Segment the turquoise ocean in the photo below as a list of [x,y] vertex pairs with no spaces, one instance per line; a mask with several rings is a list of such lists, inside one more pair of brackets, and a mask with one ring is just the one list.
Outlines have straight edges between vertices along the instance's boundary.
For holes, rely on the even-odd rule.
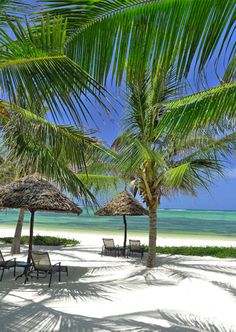
[[[158,230],[159,234],[174,236],[196,236],[212,238],[223,238],[231,240],[236,240],[236,211],[216,211],[194,210],[160,209],[158,213]],[[45,212],[37,212],[35,216],[35,233],[40,233],[40,230],[46,230],[64,232],[87,232],[98,233],[123,233],[123,222],[122,217],[101,217],[95,216],[92,210],[83,210],[82,214],[78,216],[76,215]],[[133,234],[147,234],[148,230],[148,216],[127,216],[128,227],[128,231]],[[14,229],[17,221],[18,214],[18,210],[9,210],[5,211],[0,211],[0,228],[10,228]],[[24,229],[28,229],[29,223],[29,213],[26,213],[24,225]]]

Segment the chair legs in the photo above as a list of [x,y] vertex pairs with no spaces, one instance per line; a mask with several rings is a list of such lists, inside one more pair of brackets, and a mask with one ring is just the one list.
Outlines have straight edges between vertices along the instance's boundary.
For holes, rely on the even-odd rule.
[[49,285],[48,284],[49,288],[51,286],[52,276],[52,271],[50,274]]
[[[67,267],[63,267],[62,266],[63,270],[61,270],[61,265],[59,265],[59,269],[58,272],[59,276],[58,278],[60,283],[61,279],[61,272],[66,272],[68,278],[68,267],[66,266]],[[55,271],[51,270],[50,275],[49,283],[49,287],[51,286],[52,278],[52,276],[54,272]]]
[[134,250],[131,250],[127,251],[127,259],[129,255],[130,256],[137,254],[140,254],[141,256],[141,261],[143,258],[144,252],[142,251]]
[[106,249],[102,249],[102,251],[101,255],[104,256],[112,256],[116,257],[119,256],[119,249],[110,249],[104,248]]
[[3,267],[0,279],[1,282],[4,274],[4,269]]
[[59,283],[61,280],[61,269],[59,265]]

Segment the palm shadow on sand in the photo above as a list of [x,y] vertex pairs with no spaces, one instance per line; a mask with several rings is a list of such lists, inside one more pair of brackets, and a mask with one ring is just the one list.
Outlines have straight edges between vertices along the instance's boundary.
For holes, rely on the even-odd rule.
[[[66,248],[59,251],[54,251],[73,263],[77,260],[81,266],[69,266],[69,277],[64,276],[59,284],[55,275],[52,286],[49,290],[47,279],[38,280],[34,279],[25,286],[21,283],[16,283],[12,278],[12,272],[7,272],[0,286],[0,310],[1,332],[22,331],[48,331],[69,331],[74,332],[109,331],[119,332],[123,331],[136,332],[164,332],[168,331],[175,332],[199,331],[220,332],[232,331],[220,325],[215,325],[209,320],[176,310],[160,310],[135,311],[135,303],[134,308],[130,307],[130,312],[123,315],[104,316],[104,318],[96,318],[94,311],[89,315],[81,315],[81,307],[92,299],[112,302],[114,300],[113,296],[119,288],[125,289],[125,294],[132,294],[137,288],[148,287],[176,286],[186,279],[196,279],[203,280],[204,273],[208,273],[212,278],[211,283],[235,296],[236,292],[234,287],[222,282],[215,281],[215,275],[221,275],[226,277],[235,278],[236,270],[226,263],[221,266],[214,265],[215,260],[210,258],[201,261],[200,257],[191,257],[158,255],[156,268],[150,270],[145,267],[145,261],[141,261],[134,258],[129,260],[100,257],[99,252],[91,254],[88,260],[84,261],[82,256],[75,257],[73,249]],[[56,310],[52,303],[59,303],[62,299],[72,303],[74,307],[73,313],[63,311],[63,307]],[[7,280],[10,276],[11,281]]]

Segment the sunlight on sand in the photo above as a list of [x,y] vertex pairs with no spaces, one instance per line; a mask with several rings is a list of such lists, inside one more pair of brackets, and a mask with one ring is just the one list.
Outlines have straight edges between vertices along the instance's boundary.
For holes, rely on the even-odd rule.
[[[54,276],[51,289],[48,288],[48,279],[32,279],[24,286],[22,278],[15,281],[12,276],[12,271],[7,271],[0,285],[0,309],[1,331],[21,331],[137,331],[236,331],[236,260],[228,259],[223,260],[209,257],[205,258],[161,255],[157,255],[157,266],[152,269],[145,268],[145,257],[143,262],[138,258],[109,257],[100,255],[101,247],[79,245],[78,247],[48,248],[37,247],[41,250],[49,250],[52,261],[56,262],[60,261],[69,267],[69,278],[62,274],[62,282],[58,283],[57,276]],[[9,252],[9,246],[2,245],[1,249],[5,255]],[[26,258],[26,247],[23,252],[18,259]]]

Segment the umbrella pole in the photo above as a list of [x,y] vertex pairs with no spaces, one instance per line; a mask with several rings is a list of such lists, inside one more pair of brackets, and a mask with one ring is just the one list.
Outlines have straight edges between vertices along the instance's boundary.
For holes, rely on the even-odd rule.
[[29,245],[28,254],[27,263],[30,263],[31,259],[32,246],[33,240],[33,235],[34,219],[35,211],[33,210],[29,212],[31,213],[30,223],[30,227],[29,240]]
[[125,258],[126,245],[127,239],[127,224],[126,217],[127,216],[123,215],[124,229],[124,239],[123,250],[123,254]]

